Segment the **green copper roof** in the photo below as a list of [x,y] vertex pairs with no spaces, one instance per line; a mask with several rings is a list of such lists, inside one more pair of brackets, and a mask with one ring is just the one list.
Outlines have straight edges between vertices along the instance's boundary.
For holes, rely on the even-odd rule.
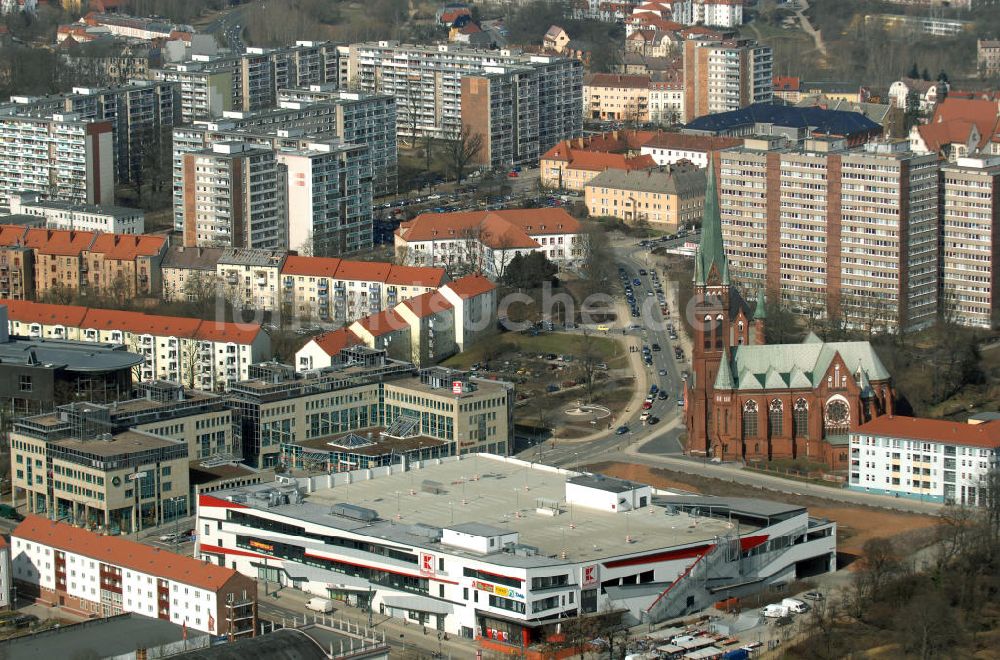
[[720,363],[720,367],[715,379],[714,389],[719,390],[731,390],[735,389],[735,384],[730,367],[730,357],[728,349],[725,349]]
[[759,288],[757,292],[757,299],[753,317],[754,320],[766,320],[766,302],[764,288]]
[[696,256],[695,269],[695,284],[706,285],[714,265],[720,276],[722,285],[729,285],[730,281],[727,261],[724,250],[721,225],[721,219],[714,166],[709,162],[702,225],[702,231],[701,242]]

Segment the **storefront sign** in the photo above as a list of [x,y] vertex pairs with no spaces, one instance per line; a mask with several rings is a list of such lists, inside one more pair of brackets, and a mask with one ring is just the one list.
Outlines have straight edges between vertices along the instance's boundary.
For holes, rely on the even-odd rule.
[[598,569],[598,565],[594,564],[581,567],[581,587],[591,587],[597,585],[599,581]]
[[524,600],[524,594],[516,590],[500,585],[496,585],[480,581],[474,581],[473,584],[475,589],[494,594],[501,597]]
[[254,548],[268,552],[273,552],[274,548],[273,545],[268,544],[264,543],[254,540],[250,540],[248,544],[250,547]]
[[434,555],[429,553],[420,553],[420,573],[424,576],[432,576],[435,574]]

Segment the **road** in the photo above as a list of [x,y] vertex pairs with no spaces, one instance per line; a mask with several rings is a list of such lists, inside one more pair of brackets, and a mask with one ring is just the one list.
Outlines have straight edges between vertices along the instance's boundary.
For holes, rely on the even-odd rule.
[[247,49],[242,37],[245,13],[250,5],[239,5],[231,9],[219,13],[216,18],[201,28],[201,33],[214,34],[221,45],[227,45],[233,52],[242,53]]

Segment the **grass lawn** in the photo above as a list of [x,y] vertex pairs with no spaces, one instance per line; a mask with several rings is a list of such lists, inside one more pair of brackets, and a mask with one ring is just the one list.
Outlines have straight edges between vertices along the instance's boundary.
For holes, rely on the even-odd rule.
[[478,362],[493,362],[506,359],[515,352],[523,352],[531,356],[548,353],[576,355],[580,353],[585,340],[592,342],[594,352],[611,368],[622,367],[627,359],[627,352],[619,342],[610,338],[592,335],[587,336],[552,332],[540,334],[536,336],[516,333],[507,333],[486,339],[444,362],[444,366],[456,368],[467,368]]

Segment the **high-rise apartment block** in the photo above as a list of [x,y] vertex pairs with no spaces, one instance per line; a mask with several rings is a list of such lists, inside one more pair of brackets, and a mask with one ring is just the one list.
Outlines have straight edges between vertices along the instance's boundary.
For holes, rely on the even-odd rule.
[[272,107],[276,104],[279,89],[329,83],[337,84],[340,78],[340,54],[337,46],[328,42],[299,42],[294,46],[273,49],[249,48],[243,54],[207,55],[195,55],[187,62],[172,64],[151,71],[151,76],[157,80],[181,82],[181,103],[184,122],[221,116],[224,111],[233,110],[252,112]]
[[[398,134],[402,136],[430,136],[450,140],[460,135],[464,126],[469,133],[483,135],[484,142],[480,159],[495,165],[529,161],[560,140],[579,134],[582,129],[582,63],[575,59],[521,54],[507,50],[482,50],[443,44],[435,46],[403,44],[393,41],[354,43],[349,48],[348,79],[353,87],[368,92],[389,94],[396,98]],[[466,102],[472,103],[479,111],[474,113],[462,111]]]
[[768,103],[772,101],[773,83],[772,79],[773,59],[772,49],[768,46],[762,46],[751,40],[717,39],[692,39],[684,42],[683,72],[684,88],[684,115],[688,121],[709,114],[736,110],[755,103]]
[[277,152],[277,161],[282,169],[282,179],[288,182],[285,191],[285,204],[287,219],[287,247],[305,254],[323,255],[352,253],[372,248],[372,169],[368,151],[364,146],[332,142],[309,143],[298,149],[283,149]]
[[105,121],[84,120],[77,114],[38,115],[23,113],[8,108],[6,112],[0,111],[0,143],[4,144],[0,152],[0,201],[7,201],[9,195],[18,192],[37,192],[49,198],[79,203],[94,204],[114,203],[114,152],[112,123]]
[[802,148],[783,148],[781,139],[747,139],[745,146],[719,152],[721,212],[726,249],[733,278],[749,291],[763,287],[769,295],[797,311],[818,316],[835,315],[850,327],[878,330],[915,330],[934,324],[938,313],[938,163],[935,155],[917,155],[906,150],[906,142],[866,144],[862,149],[847,149],[845,139],[808,139]]
[[184,154],[182,163],[184,240],[185,246],[234,247],[249,247],[267,249],[283,249],[287,243],[283,198],[284,186],[279,174],[274,150],[236,142],[220,142],[205,150]]
[[997,298],[997,273],[992,264],[999,258],[1000,232],[1000,157],[985,158],[959,158],[956,163],[943,165],[941,176],[941,261],[942,295],[941,304],[943,318],[962,325],[991,329],[1000,323],[1000,303]]
[[169,131],[181,120],[180,83],[172,83],[140,80],[121,86],[106,88],[74,88],[71,93],[44,97],[11,97],[11,105],[17,112],[44,113],[73,113],[83,120],[106,121],[112,124],[115,160],[115,182],[128,183],[141,174],[142,167],[148,167],[148,158],[159,156],[157,149],[169,149]]

